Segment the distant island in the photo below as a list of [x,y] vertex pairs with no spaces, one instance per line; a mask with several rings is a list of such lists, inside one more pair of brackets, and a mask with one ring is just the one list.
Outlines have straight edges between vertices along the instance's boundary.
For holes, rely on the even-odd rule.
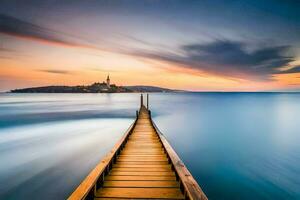
[[118,86],[114,84],[110,84],[110,78],[108,74],[106,81],[93,83],[93,84],[85,86],[84,85],[78,86],[50,86],[36,87],[19,89],[15,89],[10,91],[12,93],[124,93],[145,92],[181,92],[183,91],[151,86]]

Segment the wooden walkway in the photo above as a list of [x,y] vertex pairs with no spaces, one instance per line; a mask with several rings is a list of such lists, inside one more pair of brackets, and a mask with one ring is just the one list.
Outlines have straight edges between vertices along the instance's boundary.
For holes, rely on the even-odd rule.
[[197,183],[181,161],[175,152],[157,128],[151,118],[150,112],[146,107],[142,105],[133,124],[121,140],[116,145],[112,151],[106,156],[70,196],[69,199],[162,199],[207,199]]

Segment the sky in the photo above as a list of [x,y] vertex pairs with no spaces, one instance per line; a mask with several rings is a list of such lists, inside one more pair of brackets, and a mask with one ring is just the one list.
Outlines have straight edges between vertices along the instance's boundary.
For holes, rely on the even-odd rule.
[[296,0],[191,0],[90,0],[86,1],[78,0],[0,0],[0,91],[8,91],[12,89],[19,88],[53,85],[86,85],[95,82],[102,82],[110,74],[111,82],[120,85],[148,85],[195,91],[300,91],[300,1]]

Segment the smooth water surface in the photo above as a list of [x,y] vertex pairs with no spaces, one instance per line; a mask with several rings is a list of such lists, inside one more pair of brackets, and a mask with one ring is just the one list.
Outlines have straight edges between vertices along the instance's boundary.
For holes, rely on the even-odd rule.
[[[295,93],[173,93],[167,94],[150,94],[150,105],[154,119],[161,130],[197,180],[209,199],[300,199],[300,95]],[[0,94],[0,199],[65,199],[89,172],[110,149],[126,130],[132,122],[139,105],[139,94]]]

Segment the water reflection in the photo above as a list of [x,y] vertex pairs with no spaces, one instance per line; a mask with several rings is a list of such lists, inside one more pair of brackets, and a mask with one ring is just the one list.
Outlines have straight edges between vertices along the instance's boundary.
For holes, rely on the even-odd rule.
[[[236,93],[209,93],[205,94],[186,94],[179,97],[168,96],[162,97],[176,102],[166,105],[173,112],[156,118],[158,125],[165,134],[199,182],[210,199],[296,199],[300,198],[300,137],[298,125],[300,121],[298,117],[300,113],[300,94]],[[158,112],[161,107],[153,104],[154,109]],[[177,97],[181,101],[176,101]]]
[[[211,199],[300,199],[300,137],[298,125],[300,121],[300,94],[276,93],[185,93],[181,94],[150,94],[150,105],[155,121],[198,181],[207,195]],[[0,94],[0,199],[22,199],[26,198],[35,199],[64,199],[79,183],[121,136],[132,122],[139,103],[139,94]]]
[[92,120],[83,120],[54,123],[46,123],[42,125],[33,125],[1,130],[0,145],[0,155],[1,159],[0,172],[0,181],[2,198],[7,199],[40,198],[41,195],[46,197],[42,199],[56,199],[57,197],[64,198],[72,189],[86,174],[87,170],[91,169],[123,134],[131,120],[115,119],[110,120],[106,119],[94,119]]

